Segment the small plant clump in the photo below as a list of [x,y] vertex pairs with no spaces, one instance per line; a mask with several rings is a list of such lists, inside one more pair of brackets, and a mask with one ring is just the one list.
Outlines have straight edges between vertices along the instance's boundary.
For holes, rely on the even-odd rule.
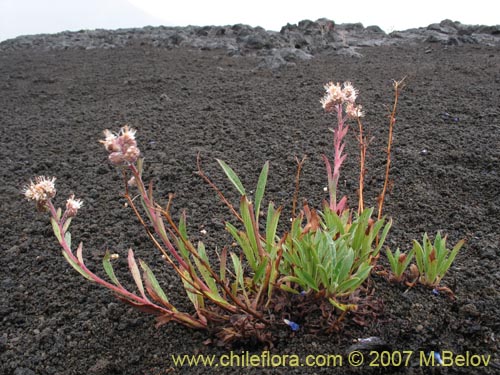
[[[143,260],[137,260],[132,249],[128,250],[128,266],[138,291],[131,291],[121,284],[113,272],[112,260],[118,256],[107,251],[103,259],[103,267],[110,281],[106,281],[88,269],[83,258],[83,244],[73,247],[70,225],[83,203],[71,194],[63,211],[52,204],[56,193],[55,178],[38,177],[24,189],[26,199],[35,201],[38,210],[49,212],[53,231],[69,264],[86,279],[109,289],[121,300],[141,310],[155,314],[159,326],[173,321],[191,328],[211,330],[218,342],[227,345],[243,340],[255,339],[260,342],[273,343],[272,330],[281,325],[295,331],[300,329],[303,316],[316,308],[326,317],[323,326],[329,331],[337,329],[347,313],[357,310],[393,221],[381,215],[387,186],[391,157],[390,152],[397,103],[401,82],[395,82],[395,101],[390,118],[385,181],[376,208],[365,208],[363,194],[367,141],[363,133],[362,108],[356,102],[358,92],[350,82],[325,84],[325,95],[321,101],[324,111],[336,115],[336,126],[333,131],[333,164],[327,156],[322,156],[326,167],[328,198],[318,210],[305,203],[297,213],[298,188],[303,160],[298,162],[295,191],[288,231],[278,232],[282,209],[270,202],[265,209],[262,204],[269,173],[269,162],[263,165],[253,197],[249,195],[236,172],[221,159],[218,164],[241,197],[236,208],[203,170],[198,156],[198,173],[216,192],[232,213],[233,220],[226,222],[225,228],[237,245],[231,252],[228,246],[221,246],[216,267],[203,242],[193,243],[188,233],[185,211],[176,221],[171,214],[172,194],[165,207],[155,200],[152,182],[147,186],[142,177],[144,159],[137,144],[135,130],[125,126],[117,133],[105,131],[105,139],[101,141],[109,155],[109,162],[123,171],[126,200],[164,261],[176,272],[193,308],[189,311],[181,311],[170,301],[150,267]],[[414,255],[417,260],[420,283],[436,288],[450,266],[463,243],[459,242],[451,252],[446,249],[446,239],[438,235],[433,245],[425,234],[422,246],[417,241],[409,254],[386,251],[394,280],[403,281],[405,271]],[[358,191],[358,206],[355,211],[347,206],[347,196],[339,196],[338,185],[341,167],[346,157],[344,150],[349,121],[356,121],[359,129],[358,139],[360,147],[360,173]],[[301,308],[294,307],[294,296],[301,297]],[[137,200],[129,192],[136,189]]]

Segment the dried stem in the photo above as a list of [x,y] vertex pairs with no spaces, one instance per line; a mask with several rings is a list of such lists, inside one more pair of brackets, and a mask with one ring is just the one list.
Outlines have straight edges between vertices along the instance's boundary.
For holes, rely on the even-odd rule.
[[393,140],[393,131],[394,125],[396,121],[396,112],[400,90],[403,82],[405,78],[401,79],[403,80],[398,81],[394,81],[394,101],[392,111],[390,115],[389,128],[388,142],[386,151],[387,153],[387,157],[385,175],[384,183],[382,191],[378,199],[378,219],[380,220],[382,216],[383,208],[384,201],[387,188],[389,181],[389,174],[391,162],[391,148]]
[[367,141],[364,137],[363,130],[363,126],[361,121],[359,117],[358,118],[359,134],[358,139],[360,147],[360,173],[359,178],[358,201],[358,213],[359,215],[363,212],[364,208],[364,199],[363,195],[364,187],[365,171],[366,173],[365,165],[367,145]]
[[209,185],[218,194],[220,198],[226,205],[231,211],[236,218],[241,222],[243,222],[243,220],[234,207],[225,197],[221,191],[206,175],[203,171],[201,167],[201,164],[200,153],[198,153],[197,158],[197,163],[198,175],[200,175]]

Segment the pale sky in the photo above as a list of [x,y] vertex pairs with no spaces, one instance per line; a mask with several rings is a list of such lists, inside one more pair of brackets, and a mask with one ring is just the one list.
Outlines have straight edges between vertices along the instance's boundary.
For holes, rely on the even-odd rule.
[[323,17],[331,19],[337,23],[360,22],[365,26],[378,25],[387,32],[417,27],[423,27],[447,18],[467,24],[478,24],[493,25],[500,24],[500,1],[488,0],[463,1],[457,0],[352,0],[348,1],[326,0],[249,0],[245,1],[231,0],[0,0],[0,41],[21,35],[59,32],[67,30],[74,31],[101,28],[110,29],[147,26],[226,25],[242,23],[254,26],[261,26],[268,30],[278,31],[287,23],[296,23],[304,19],[316,20]]

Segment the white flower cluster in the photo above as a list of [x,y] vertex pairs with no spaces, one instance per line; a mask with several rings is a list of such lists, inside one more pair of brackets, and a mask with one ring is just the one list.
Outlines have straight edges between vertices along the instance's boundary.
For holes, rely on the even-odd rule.
[[140,152],[135,139],[136,130],[124,126],[117,135],[108,130],[104,130],[105,139],[100,141],[105,146],[106,150],[110,153],[109,158],[110,162],[115,165],[121,165],[127,163],[132,164],[138,159]]
[[55,177],[50,178],[43,176],[36,177],[34,182],[30,180],[30,184],[25,187],[23,192],[27,200],[33,200],[37,202],[45,202],[50,199],[54,197],[56,194],[55,184],[54,183],[56,179]]
[[348,117],[351,118],[356,119],[364,115],[361,105],[356,105],[355,103],[358,93],[358,92],[348,80],[342,84],[330,82],[324,86],[326,93],[324,97],[320,101],[326,112],[332,112],[336,110],[341,110],[345,107],[345,111]]

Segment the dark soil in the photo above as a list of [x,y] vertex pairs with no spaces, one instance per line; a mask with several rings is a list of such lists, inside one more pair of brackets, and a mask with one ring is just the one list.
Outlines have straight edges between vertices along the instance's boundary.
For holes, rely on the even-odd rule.
[[[356,339],[377,336],[392,350],[449,350],[457,354],[492,355],[489,367],[426,368],[418,366],[417,353],[408,368],[352,368],[346,364],[335,373],[463,373],[492,374],[500,372],[498,353],[499,328],[500,124],[500,49],[474,45],[450,47],[423,44],[416,47],[390,47],[362,48],[363,59],[337,56],[318,57],[278,71],[256,70],[257,60],[247,57],[227,57],[224,52],[130,48],[109,50],[35,52],[27,50],[0,53],[1,213],[0,374],[124,374],[209,373],[207,367],[174,368],[171,354],[225,354],[225,349],[203,344],[208,335],[173,324],[156,329],[153,318],[116,301],[110,293],[87,282],[64,262],[46,216],[35,212],[33,205],[23,200],[21,188],[36,175],[57,176],[58,196],[55,201],[61,206],[72,191],[85,202],[72,227],[73,241],[84,241],[84,255],[89,267],[103,274],[101,264],[106,248],[120,254],[118,276],[128,285],[133,285],[126,271],[126,251],[130,247],[152,266],[165,289],[181,308],[188,309],[179,280],[164,265],[129,208],[124,207],[120,173],[108,164],[105,150],[97,141],[105,128],[117,130],[126,123],[138,129],[138,141],[146,160],[146,179],[155,179],[158,198],[176,192],[175,209],[186,208],[192,236],[203,238],[210,250],[228,244],[222,223],[230,215],[207,185],[194,173],[196,154],[201,151],[205,171],[222,187],[231,189],[213,158],[222,158],[235,168],[247,186],[254,186],[264,161],[272,162],[267,197],[278,204],[289,204],[294,190],[295,156],[308,155],[301,183],[301,196],[317,207],[325,196],[326,177],[320,155],[332,152],[329,128],[335,119],[323,113],[319,102],[325,82],[351,80],[360,92],[360,100],[367,112],[364,123],[373,139],[369,149],[366,195],[371,206],[382,186],[389,106],[392,102],[392,80],[408,76],[400,100],[391,173],[393,184],[384,211],[395,220],[387,244],[406,250],[427,231],[433,236],[439,229],[448,234],[451,245],[464,237],[468,241],[443,281],[456,294],[455,300],[420,286],[409,290],[375,275],[372,279],[375,295],[384,308],[363,327],[348,319],[339,334],[310,333],[305,325],[296,334],[284,329],[276,338],[273,354],[345,354]],[[348,160],[343,171],[341,188],[355,207],[359,153],[353,131],[348,136]],[[216,373],[330,373],[330,368],[218,368]],[[248,345],[234,349],[260,354],[263,348]]]

